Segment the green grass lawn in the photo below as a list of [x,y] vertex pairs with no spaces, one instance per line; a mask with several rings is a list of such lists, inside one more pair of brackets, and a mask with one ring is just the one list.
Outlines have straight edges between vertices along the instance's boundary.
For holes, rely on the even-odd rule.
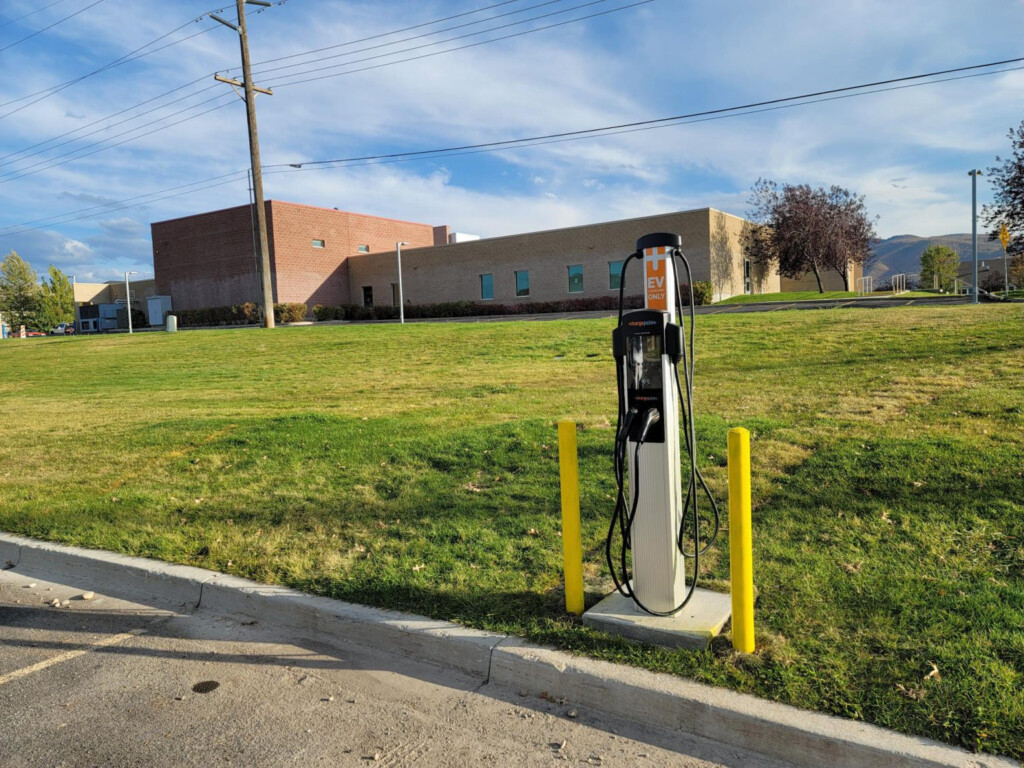
[[[792,292],[736,295],[715,303],[720,304],[741,304],[752,303],[805,301],[843,299],[851,299],[892,298],[892,293],[879,292],[866,295],[850,291],[827,291],[823,293],[816,291],[796,291]],[[908,291],[897,295],[903,298],[910,298],[932,296],[937,295],[933,292],[919,291]]]
[[[679,675],[978,749],[1024,756],[1024,305],[1011,304],[850,312],[779,312],[699,317],[696,392],[701,465],[724,503],[726,430],[740,424],[753,432],[757,654],[735,655],[726,640],[699,654],[637,647],[586,628],[563,612],[556,419],[578,420],[588,606],[611,588],[603,563],[603,538],[613,506],[612,453],[615,392],[610,349],[611,320],[306,327],[16,340],[0,343],[0,530],[201,566],[344,599],[415,612],[518,635],[569,650]],[[725,541],[700,563],[706,583],[723,586],[729,574]]]

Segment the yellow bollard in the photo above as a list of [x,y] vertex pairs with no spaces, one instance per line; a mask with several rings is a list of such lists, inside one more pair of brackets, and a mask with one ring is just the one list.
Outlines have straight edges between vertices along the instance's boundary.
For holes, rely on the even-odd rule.
[[581,615],[584,610],[584,601],[578,467],[577,435],[575,422],[568,420],[560,420],[558,426],[560,475],[561,479],[562,533],[564,564],[566,609],[570,613]]
[[735,649],[744,653],[752,653],[755,648],[754,636],[751,505],[750,466],[750,436],[748,430],[741,428],[729,429],[728,438],[729,509],[732,618],[732,641]]

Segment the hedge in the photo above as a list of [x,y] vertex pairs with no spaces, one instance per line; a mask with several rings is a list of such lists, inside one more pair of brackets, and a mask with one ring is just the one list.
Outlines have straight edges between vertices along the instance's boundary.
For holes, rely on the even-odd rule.
[[[589,298],[576,298],[542,302],[518,303],[509,305],[490,302],[458,301],[428,304],[406,305],[404,317],[413,319],[560,313],[618,309],[618,295]],[[206,309],[176,311],[182,327],[255,324],[259,322],[258,306],[252,303]],[[317,321],[339,320],[358,321],[395,319],[400,315],[396,306],[366,307],[354,304],[331,306],[316,304],[311,311]],[[308,313],[307,305],[301,303],[275,304],[275,321],[280,322],[294,322],[304,320]],[[695,305],[706,305],[712,302],[713,288],[710,282],[698,281],[693,283]],[[643,306],[643,297],[638,295],[624,297],[624,309],[636,309]],[[689,289],[684,283],[681,291],[684,304],[688,303]]]
[[[559,313],[618,309],[618,296],[604,296],[591,298],[578,298],[541,302],[521,303],[508,305],[490,302],[457,301],[428,304],[406,305],[404,317],[412,319]],[[393,306],[364,307],[359,305],[347,304],[338,306],[315,305],[312,312],[318,321],[335,320],[345,320],[352,321],[393,319],[398,317],[398,308]],[[711,283],[702,281],[693,283],[695,305],[711,304],[713,292]],[[643,306],[643,296],[633,295],[624,298],[624,309],[636,309]],[[688,303],[689,292],[684,283],[682,290],[683,303]]]
[[[243,304],[200,309],[182,310],[174,310],[169,313],[178,316],[178,326],[183,327],[192,327],[234,325],[252,325],[260,323],[260,308],[256,303],[248,302]],[[301,321],[305,319],[308,312],[306,303],[287,303],[274,305],[275,322],[280,323]]]

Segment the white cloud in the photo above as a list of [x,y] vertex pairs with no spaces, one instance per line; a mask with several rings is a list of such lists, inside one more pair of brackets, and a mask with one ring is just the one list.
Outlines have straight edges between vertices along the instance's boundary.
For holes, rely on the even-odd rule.
[[[724,0],[718,3],[657,3],[580,24],[399,65],[275,90],[257,101],[264,164],[471,144],[637,121],[1000,58],[1016,52],[1024,8],[987,0],[974,3],[864,0],[840,5],[791,0],[763,5]],[[1017,103],[1024,71],[715,121],[516,150],[379,166],[265,176],[268,197],[423,221],[494,235],[713,205],[742,215],[750,185],[759,177],[816,184],[839,183],[865,195],[883,234],[961,231],[969,221],[968,167],[985,166],[1006,149],[1005,131],[1020,120]],[[231,31],[222,28],[78,84],[2,122],[1,156],[189,82],[208,91],[143,119],[155,120],[213,95],[233,105],[165,130],[141,129],[139,140],[0,186],[0,227],[62,214],[243,169],[249,164],[242,104],[210,74],[238,64]],[[0,83],[2,102],[103,64],[209,8],[198,0],[155,8],[137,4],[102,4],[41,37],[11,50],[10,67],[20,75]],[[98,275],[149,266],[148,222],[247,202],[245,180],[123,211],[96,208],[100,216],[0,240],[0,244],[79,268],[90,258]],[[252,17],[250,30],[255,61],[354,39],[466,10],[450,2],[380,4],[302,0]],[[72,145],[0,169],[0,175],[80,145]],[[270,84],[283,73],[264,73],[256,81]],[[25,0],[12,0],[11,8],[32,8]]]

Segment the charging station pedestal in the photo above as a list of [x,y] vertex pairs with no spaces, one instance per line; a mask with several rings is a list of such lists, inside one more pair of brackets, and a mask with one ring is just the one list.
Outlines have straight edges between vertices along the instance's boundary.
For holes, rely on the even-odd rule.
[[[632,577],[629,586],[637,600],[616,591],[582,616],[585,624],[644,642],[671,647],[706,648],[712,637],[719,633],[731,614],[731,595],[695,588],[688,602],[685,559],[676,544],[684,512],[681,487],[679,401],[676,386],[676,369],[671,354],[684,341],[678,330],[683,318],[676,317],[676,267],[673,252],[682,245],[679,235],[657,232],[638,239],[637,252],[643,254],[645,309],[624,314],[617,335],[621,356],[625,358],[619,390],[625,401],[622,410],[657,411],[658,419],[641,427],[642,417],[631,421],[625,438],[629,485],[628,507],[636,511],[629,528],[632,556]],[[683,608],[667,616],[675,607],[685,602]],[[648,613],[637,605],[637,601],[654,612]]]

